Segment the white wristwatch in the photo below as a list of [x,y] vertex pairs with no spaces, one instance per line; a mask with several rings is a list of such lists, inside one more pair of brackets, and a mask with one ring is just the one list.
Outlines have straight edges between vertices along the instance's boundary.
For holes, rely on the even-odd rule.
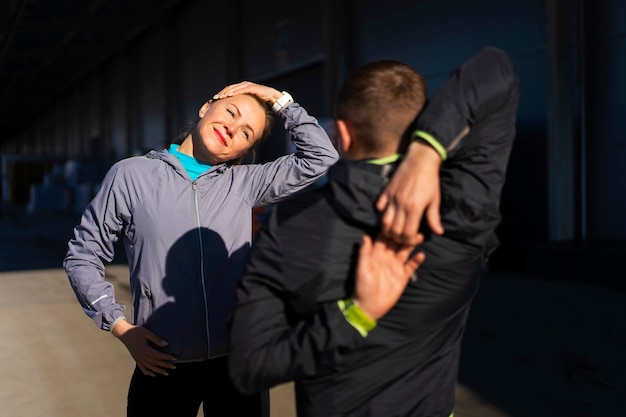
[[279,113],[288,105],[294,102],[294,101],[292,97],[288,92],[284,91],[283,90],[281,97],[272,105],[272,109],[275,113]]

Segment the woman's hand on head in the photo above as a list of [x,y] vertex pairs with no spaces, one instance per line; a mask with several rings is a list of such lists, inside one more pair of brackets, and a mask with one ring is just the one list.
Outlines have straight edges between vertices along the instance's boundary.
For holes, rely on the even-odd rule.
[[281,97],[282,93],[274,88],[268,86],[262,85],[247,81],[229,85],[225,87],[212,97],[215,99],[219,99],[240,94],[251,94],[255,95],[261,99],[272,104]]

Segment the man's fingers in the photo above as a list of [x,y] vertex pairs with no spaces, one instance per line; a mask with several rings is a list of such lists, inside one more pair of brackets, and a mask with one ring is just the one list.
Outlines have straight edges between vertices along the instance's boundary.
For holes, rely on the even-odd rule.
[[379,212],[383,212],[386,210],[389,203],[389,198],[387,194],[386,193],[382,193],[379,197],[376,203],[376,208],[377,208]]
[[[400,243],[392,237],[379,233],[374,240],[367,234],[363,235],[359,256],[362,257],[370,257],[374,256],[382,259],[386,257],[390,259],[395,258],[397,262],[401,262],[406,270],[411,272],[419,267],[425,258],[424,252],[418,252],[411,256],[411,254],[415,249],[415,245]],[[423,240],[423,235],[416,235],[416,239],[420,244]]]
[[[377,208],[382,211],[381,222],[381,230],[384,235],[393,239],[400,244],[417,245],[423,241],[423,237],[419,231],[419,224],[424,213],[423,210],[413,210],[406,212],[397,208],[396,205],[385,197],[381,196],[378,201]],[[444,232],[440,222],[438,211],[434,214],[429,214],[433,219],[436,230],[442,230],[440,234]]]
[[[400,243],[406,243],[406,238],[404,234],[406,221],[406,212],[402,210],[395,209],[395,214],[391,228],[391,235],[394,239]],[[418,230],[416,229],[413,231],[415,232]]]
[[405,270],[410,273],[411,273],[421,265],[425,259],[425,254],[422,252],[417,252],[411,256],[411,254],[415,248],[413,245],[402,245],[396,252],[396,257],[400,260],[404,261]]
[[403,241],[408,244],[417,244],[415,238],[418,233],[420,225],[424,212],[423,208],[415,208],[405,213],[404,228],[401,232]]
[[413,270],[418,269],[424,261],[426,256],[424,252],[417,252],[416,254],[409,258],[406,264],[407,268],[409,268]]
[[431,204],[428,208],[426,212],[426,217],[429,227],[433,233],[437,235],[441,235],[444,233],[444,229],[442,225],[440,215],[439,204]]
[[372,249],[372,244],[373,246],[372,240],[370,236],[366,234],[364,234],[362,239],[362,243],[360,249],[360,256],[368,256],[370,253]]
[[381,229],[383,233],[387,236],[391,235],[393,233],[392,229],[395,222],[396,211],[394,204],[388,203],[383,209],[381,220]]
[[398,248],[399,248],[396,252],[396,257],[397,257],[401,260],[407,261],[414,247],[410,245],[399,245]]

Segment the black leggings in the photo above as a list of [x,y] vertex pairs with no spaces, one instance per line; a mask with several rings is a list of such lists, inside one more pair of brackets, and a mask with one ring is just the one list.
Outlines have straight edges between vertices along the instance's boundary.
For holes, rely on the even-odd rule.
[[257,395],[247,396],[239,393],[231,383],[228,373],[226,356],[220,358],[199,362],[178,364],[176,369],[168,371],[168,376],[158,375],[154,377],[143,375],[140,370],[136,368],[131,379],[128,394],[127,417],[197,417],[201,403],[205,417],[229,416],[254,417],[269,417],[269,391]]

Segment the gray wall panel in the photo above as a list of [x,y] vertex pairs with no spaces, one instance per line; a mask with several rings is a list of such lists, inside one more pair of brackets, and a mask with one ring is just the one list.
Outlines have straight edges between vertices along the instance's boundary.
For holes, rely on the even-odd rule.
[[452,70],[484,46],[491,45],[504,49],[514,61],[522,87],[518,116],[518,135],[512,156],[502,202],[503,221],[501,227],[502,233],[524,238],[546,237],[547,231],[547,205],[546,172],[547,133],[546,72],[547,58],[545,1],[531,0],[511,2],[492,0],[469,2],[454,0],[429,0],[423,1],[387,0],[383,9],[378,1],[360,1],[356,9],[355,36],[357,65],[376,59],[399,59],[411,65],[423,74],[427,82],[430,96],[443,84]]
[[110,108],[109,127],[110,136],[108,155],[112,162],[120,159],[130,154],[130,150],[128,144],[129,139],[128,134],[128,111],[126,81],[126,74],[124,70],[126,66],[126,55],[120,55],[114,60],[109,67],[109,74],[108,72],[110,91],[109,104]]
[[171,36],[175,36],[175,49],[174,54],[178,71],[170,82],[174,84],[173,88],[176,92],[172,98],[174,104],[178,109],[176,119],[171,122],[176,130],[187,120],[195,120],[198,116],[198,111],[202,104],[229,82],[226,79],[226,69],[229,64],[226,52],[229,18],[226,12],[226,2],[197,1],[192,3],[192,7],[187,7],[181,11],[180,16],[174,17],[173,32]]
[[626,119],[623,115],[626,103],[626,3],[619,0],[592,3],[588,6],[586,18],[588,22],[587,99],[587,149],[588,160],[587,173],[589,237],[593,239],[626,240],[626,223],[624,216],[626,209]]
[[[518,119],[518,135],[512,156],[502,204],[503,217],[502,232],[517,239],[552,240],[548,232],[561,216],[561,209],[571,200],[550,197],[558,187],[573,187],[571,208],[566,208],[568,219],[573,219],[575,238],[626,240],[624,189],[623,173],[626,121],[621,115],[626,104],[626,1],[615,0],[601,2],[554,0],[481,0],[470,2],[459,0],[388,0],[382,4],[376,0],[304,2],[295,7],[293,1],[257,2],[249,0],[243,2],[188,0],[158,23],[157,29],[145,33],[76,87],[59,100],[59,104],[4,147],[13,152],[54,152],[61,148],[70,158],[84,155],[94,148],[86,139],[102,134],[105,153],[119,159],[141,149],[161,147],[184,121],[196,118],[199,105],[228,83],[248,79],[288,90],[314,115],[323,119],[331,115],[331,101],[344,75],[368,61],[385,58],[404,60],[424,74],[431,95],[444,83],[450,71],[485,44],[505,48],[515,63],[522,87]],[[276,156],[284,146],[284,135],[279,130],[260,154],[264,159]],[[584,4],[584,20],[580,34],[569,12]],[[561,162],[575,171],[558,177],[556,184],[549,184]],[[563,128],[571,128],[571,147]],[[559,237],[569,239],[572,234],[570,229]],[[555,158],[565,147],[569,155]]]
[[138,100],[138,132],[139,136],[135,151],[142,153],[150,149],[162,149],[166,141],[167,128],[166,77],[166,49],[167,40],[165,39],[166,33],[161,29],[151,31],[137,46],[137,88],[136,92]]
[[275,71],[310,60],[311,58],[324,52],[323,19],[323,2],[300,2],[294,8],[294,2],[287,0],[277,0],[270,3],[254,1],[243,2],[241,10],[242,18],[240,27],[243,44],[243,49],[241,53],[243,78],[255,79]]

